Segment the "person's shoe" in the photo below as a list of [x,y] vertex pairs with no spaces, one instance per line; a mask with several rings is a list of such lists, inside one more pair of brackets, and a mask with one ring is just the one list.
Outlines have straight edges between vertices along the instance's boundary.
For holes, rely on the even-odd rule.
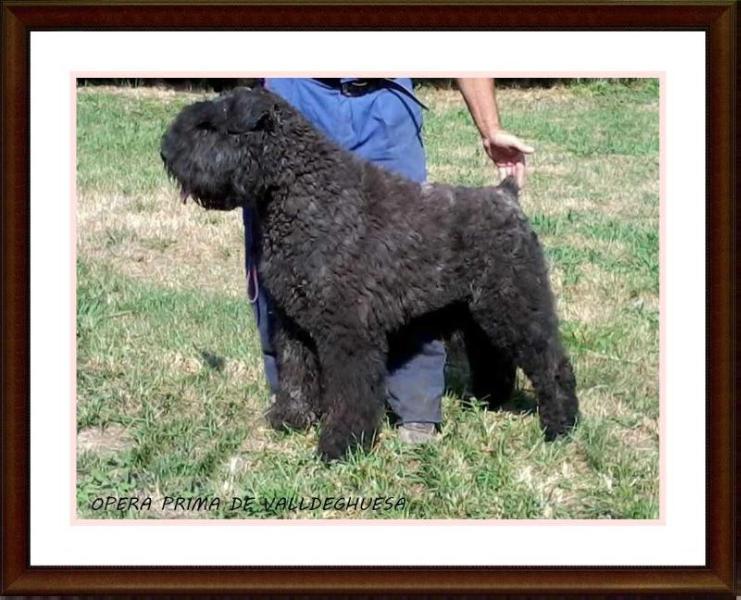
[[437,439],[436,427],[434,423],[410,422],[401,425],[398,429],[398,435],[400,440],[404,443],[413,445],[431,442]]

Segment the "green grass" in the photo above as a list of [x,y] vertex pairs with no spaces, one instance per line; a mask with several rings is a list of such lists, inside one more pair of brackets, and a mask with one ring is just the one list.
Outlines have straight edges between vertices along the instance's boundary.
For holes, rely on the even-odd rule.
[[80,188],[113,191],[123,194],[133,194],[150,192],[165,183],[161,163],[158,159],[161,136],[174,113],[193,100],[193,95],[175,96],[164,101],[156,98],[139,98],[134,95],[97,93],[83,87],[77,115],[77,180]]
[[[77,339],[78,515],[89,518],[244,518],[586,518],[656,518],[658,514],[658,332],[658,84],[653,80],[612,82],[584,80],[571,86],[529,90],[500,90],[499,101],[505,125],[536,147],[522,203],[546,249],[565,342],[574,361],[583,419],[570,438],[545,444],[535,416],[526,410],[533,403],[528,382],[522,378],[511,410],[492,412],[464,403],[453,390],[444,399],[444,427],[438,443],[420,447],[403,446],[388,423],[372,453],[354,455],[348,462],[327,467],[314,458],[316,432],[284,434],[269,430],[261,417],[270,395],[262,379],[259,343],[244,288],[240,215],[209,213],[191,205],[182,207],[162,168],[157,149],[164,128],[181,107],[202,95],[133,89],[83,88],[78,93],[78,242]],[[431,109],[426,115],[425,138],[431,179],[474,185],[493,183],[496,173],[486,158],[457,92],[424,87],[419,93]],[[278,497],[329,498],[385,497],[405,500],[390,510],[345,510],[333,507],[295,512],[268,502]],[[222,498],[222,504],[209,511],[162,510],[164,496]],[[149,510],[93,510],[94,499],[109,496],[153,499]],[[229,509],[231,497],[254,497],[251,512]],[[450,372],[459,376],[466,371],[453,356]]]

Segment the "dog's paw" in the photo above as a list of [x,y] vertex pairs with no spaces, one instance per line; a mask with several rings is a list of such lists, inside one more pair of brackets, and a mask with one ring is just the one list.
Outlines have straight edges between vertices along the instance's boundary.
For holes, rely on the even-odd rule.
[[321,436],[318,444],[317,453],[322,462],[327,464],[335,461],[342,460],[346,457],[350,449],[349,445],[345,442],[329,436]]
[[305,405],[290,401],[288,402],[282,402],[279,400],[270,406],[265,415],[267,421],[271,427],[277,430],[305,430],[311,427],[316,422],[317,418],[315,414]]
[[343,460],[349,457],[350,453],[361,452],[371,452],[377,433],[375,430],[368,431],[361,433],[350,433],[344,428],[334,428],[328,425],[326,420],[322,422],[322,430],[319,437],[317,453],[323,462],[328,463],[337,460]]

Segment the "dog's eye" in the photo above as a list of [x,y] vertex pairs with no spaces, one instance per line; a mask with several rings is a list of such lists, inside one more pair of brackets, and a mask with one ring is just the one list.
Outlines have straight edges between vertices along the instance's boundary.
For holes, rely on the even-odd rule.
[[210,121],[203,121],[205,122],[201,122],[196,125],[196,129],[199,131],[213,132],[215,129],[211,123]]

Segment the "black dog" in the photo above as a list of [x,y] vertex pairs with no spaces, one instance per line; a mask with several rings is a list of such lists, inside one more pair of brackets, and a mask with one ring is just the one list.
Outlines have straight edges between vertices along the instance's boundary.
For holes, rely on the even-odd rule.
[[180,183],[183,199],[189,196],[206,209],[229,210],[249,204],[257,213],[260,231],[260,281],[273,300],[281,325],[276,341],[281,388],[267,418],[274,427],[306,428],[321,417],[319,452],[325,461],[342,457],[352,445],[370,447],[383,414],[387,357],[413,327],[432,333],[453,327],[463,330],[473,371],[475,394],[496,404],[506,400],[512,389],[516,365],[522,368],[537,392],[541,425],[548,441],[570,430],[579,412],[572,369],[561,343],[545,261],[538,241],[518,203],[516,183],[508,178],[499,187],[471,188],[415,183],[364,161],[330,142],[284,101],[263,89],[239,89],[213,100],[185,107],[164,136],[161,152],[168,173]]

